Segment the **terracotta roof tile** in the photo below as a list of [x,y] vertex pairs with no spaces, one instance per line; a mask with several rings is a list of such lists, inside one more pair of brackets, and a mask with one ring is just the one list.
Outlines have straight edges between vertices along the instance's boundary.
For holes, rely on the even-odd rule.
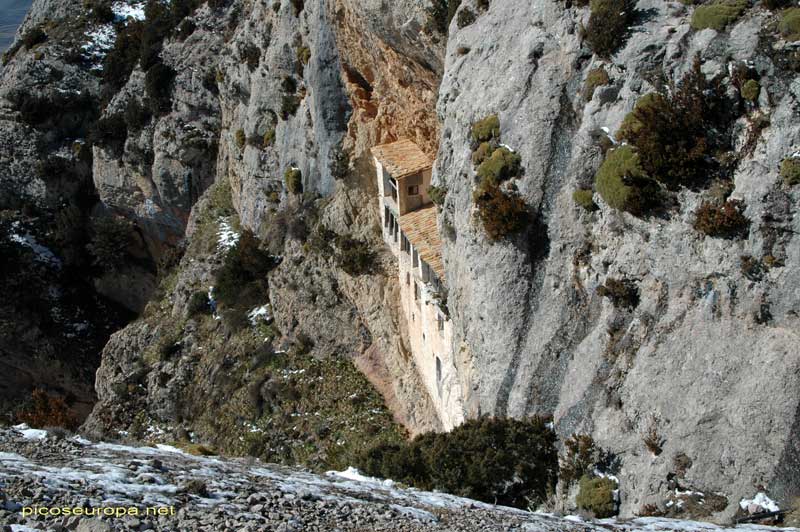
[[441,253],[441,241],[437,224],[437,208],[433,203],[399,217],[400,228],[418,252],[420,256],[433,270],[442,282],[444,282],[444,270]]
[[376,146],[371,149],[372,154],[378,159],[392,177],[399,179],[419,172],[422,170],[432,167],[432,160],[413,142],[407,139],[403,139],[392,143]]

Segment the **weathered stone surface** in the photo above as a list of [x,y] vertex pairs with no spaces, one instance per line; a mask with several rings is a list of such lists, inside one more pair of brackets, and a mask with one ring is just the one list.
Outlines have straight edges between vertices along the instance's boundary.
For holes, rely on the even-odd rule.
[[[581,40],[577,28],[588,12],[545,1],[526,4],[496,2],[473,24],[451,34],[438,109],[444,121],[434,180],[449,188],[443,224],[455,227],[455,236],[445,243],[444,252],[457,340],[454,349],[468,364],[461,389],[471,413],[522,416],[535,413],[555,415],[556,429],[564,438],[575,432],[591,433],[599,445],[621,457],[622,514],[630,515],[664,495],[675,455],[684,453],[693,459],[684,484],[702,491],[721,491],[729,497],[728,515],[756,485],[768,486],[777,497],[797,494],[796,420],[799,407],[798,292],[791,289],[798,277],[798,191],[783,188],[777,174],[778,162],[798,148],[799,135],[797,79],[774,66],[757,39],[768,13],[755,9],[725,33],[688,31],[686,11],[668,3],[641,1],[636,6],[643,14],[624,47],[606,66],[617,96],[613,101],[598,94],[584,107],[579,95],[585,73],[597,65]],[[680,193],[678,211],[667,219],[638,219],[606,207],[591,215],[574,205],[571,191],[590,182],[603,156],[591,138],[601,126],[615,131],[638,97],[656,88],[648,73],[656,67],[674,82],[689,69],[696,52],[704,62],[704,73],[727,72],[727,61],[752,61],[768,89],[761,111],[770,114],[771,125],[736,170],[734,197],[745,201],[751,225],[748,239],[733,242],[704,236],[690,226],[702,195],[687,191]],[[526,174],[516,184],[547,233],[491,245],[473,218],[469,125],[491,113],[499,113],[503,141],[520,153]],[[633,279],[639,285],[641,302],[630,315],[615,309],[594,290],[609,277]],[[746,278],[739,265],[742,255],[781,257],[784,266],[771,268],[759,282]],[[654,457],[642,443],[652,426],[662,440],[662,452]],[[748,128],[743,122],[736,140],[737,149],[743,147]],[[470,47],[468,55],[458,54],[459,47]]]
[[[396,305],[396,274],[389,259],[378,252],[379,271],[354,277],[342,271],[333,258],[307,250],[303,236],[285,238],[287,224],[323,222],[329,230],[380,245],[369,146],[407,136],[437,157],[435,182],[449,188],[441,219],[459,385],[468,416],[551,414],[561,437],[588,432],[601,447],[620,457],[621,514],[633,515],[647,504],[660,504],[673,485],[676,455],[692,459],[679,487],[726,494],[729,508],[714,517],[729,518],[740,499],[762,486],[783,503],[800,492],[799,409],[800,223],[796,215],[800,191],[780,184],[778,164],[800,147],[800,80],[776,56],[790,46],[769,32],[775,16],[757,5],[724,32],[690,29],[691,5],[641,0],[625,46],[607,62],[593,56],[582,36],[589,10],[548,0],[491,2],[485,12],[469,0],[461,6],[478,14],[474,24],[451,23],[448,44],[430,28],[429,1],[316,0],[296,13],[292,2],[236,3],[213,12],[204,4],[192,17],[198,28],[184,41],[168,37],[161,57],[178,72],[170,111],[129,137],[120,155],[95,146],[91,169],[82,169],[77,184],[92,183],[104,204],[136,221],[151,256],[158,259],[185,237],[193,242],[197,212],[211,183],[227,179],[241,225],[258,233],[281,263],[269,276],[271,310],[287,342],[302,333],[313,338],[315,356],[351,356],[413,433],[441,427],[404,352],[407,327]],[[760,99],[734,126],[734,153],[743,155],[735,169],[733,198],[744,200],[751,223],[747,238],[732,241],[703,236],[691,227],[706,191],[681,190],[669,217],[636,218],[613,210],[594,194],[600,210],[588,214],[574,205],[572,191],[590,185],[603,157],[604,128],[612,135],[640,96],[678,81],[699,54],[705,76],[722,76],[730,91],[732,62],[746,62],[759,74]],[[36,174],[37,163],[49,154],[71,154],[72,144],[24,125],[8,98],[10,90],[99,92],[95,77],[58,59],[47,43],[42,58],[22,49],[3,70],[0,85],[0,205],[48,204],[74,192],[76,183],[47,182]],[[214,394],[219,368],[195,367],[192,356],[164,362],[157,372],[142,371],[141,358],[161,334],[140,321],[111,338],[96,382],[101,405],[87,427],[102,430],[105,416],[124,412],[123,386],[136,381],[145,398],[135,406],[165,421],[177,420],[181,393],[189,379],[206,370],[202,393]],[[490,245],[474,217],[469,125],[491,113],[499,114],[503,142],[520,154],[525,173],[515,184],[538,220],[523,237]],[[164,302],[176,323],[184,320],[191,292],[210,284],[221,257],[180,263],[173,292]],[[641,298],[634,310],[619,310],[595,291],[611,277],[633,280]],[[80,8],[75,2],[37,1],[25,28]],[[137,70],[104,114],[121,111],[144,91],[143,73]],[[581,93],[587,72],[602,64],[612,80],[585,103]],[[288,193],[282,177],[288,168],[300,169],[305,197]],[[744,255],[772,261],[758,279],[741,270]],[[747,142],[757,116],[770,118],[751,153]],[[190,353],[195,332],[189,322],[180,336]],[[286,96],[297,97],[297,111],[282,110]],[[655,439],[660,452],[654,456],[644,440]],[[55,68],[64,72],[60,80],[50,79]],[[274,141],[263,142],[274,127]]]

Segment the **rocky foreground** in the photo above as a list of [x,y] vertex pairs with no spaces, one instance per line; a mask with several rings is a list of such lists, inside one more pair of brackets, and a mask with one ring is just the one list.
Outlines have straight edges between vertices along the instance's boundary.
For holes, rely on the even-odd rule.
[[[64,530],[95,532],[116,530],[313,531],[565,531],[626,531],[647,530],[718,531],[733,530],[703,523],[653,518],[640,518],[623,522],[608,520],[587,522],[571,516],[563,518],[491,505],[449,495],[399,487],[391,481],[365,478],[352,469],[320,475],[252,460],[192,455],[171,446],[139,447],[107,443],[94,443],[77,436],[68,436],[17,427],[0,431],[0,523],[3,531]],[[62,508],[82,508],[95,516],[34,516],[22,514]],[[748,524],[735,530],[778,530]],[[113,511],[120,515],[96,517],[96,513]]]

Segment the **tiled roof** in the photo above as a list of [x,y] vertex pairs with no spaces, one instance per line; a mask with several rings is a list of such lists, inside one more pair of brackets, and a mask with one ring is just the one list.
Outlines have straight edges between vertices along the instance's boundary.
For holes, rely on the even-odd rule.
[[432,167],[432,161],[415,143],[407,139],[403,139],[392,143],[376,146],[371,149],[372,154],[378,159],[392,177],[399,179],[419,172],[424,169]]
[[438,232],[437,221],[437,208],[433,203],[401,216],[398,221],[402,231],[418,252],[421,259],[425,261],[437,275],[442,282],[444,282],[444,271],[441,253],[441,240]]

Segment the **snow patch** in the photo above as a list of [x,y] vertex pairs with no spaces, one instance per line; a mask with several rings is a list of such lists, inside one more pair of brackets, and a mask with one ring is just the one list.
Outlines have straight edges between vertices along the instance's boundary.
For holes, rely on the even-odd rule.
[[54,267],[59,270],[61,266],[61,260],[48,248],[39,244],[31,234],[26,231],[22,234],[22,229],[19,221],[16,221],[11,224],[11,231],[9,234],[10,241],[29,248],[36,254],[36,260],[43,263]]
[[607,137],[612,143],[614,145],[618,144],[618,142],[611,133],[609,128],[605,126],[599,128],[605,133]]
[[351,466],[343,471],[328,471],[326,475],[334,477],[338,477],[359,482],[362,482],[380,484],[381,486],[390,488],[394,486],[395,482],[389,479],[380,479],[373,477],[369,477],[361,474],[359,470]]
[[229,251],[236,246],[239,240],[240,236],[233,228],[227,220],[223,218],[219,218],[219,229],[217,234],[218,238],[218,249],[225,252]]
[[750,505],[756,505],[762,507],[765,511],[776,512],[780,510],[779,506],[763,492],[759,492],[753,499],[742,499],[739,504],[743,510],[747,510]]
[[90,31],[86,32],[85,36],[89,39],[87,43],[82,46],[83,54],[86,59],[92,62],[91,70],[102,70],[103,66],[102,63],[108,52],[113,48],[116,38],[116,31],[113,25],[109,23],[100,26]]
[[248,319],[253,326],[257,325],[259,321],[263,321],[269,323],[272,319],[269,310],[269,303],[261,306],[254,308],[247,313]]
[[21,462],[27,462],[27,459],[18,454],[14,453],[4,452],[0,452],[0,462],[5,461],[12,462],[10,461]]
[[500,143],[499,146],[502,147],[506,148],[509,151],[513,153],[515,153],[515,150],[508,145],[503,143]]
[[20,424],[12,427],[13,429],[22,434],[23,438],[30,440],[41,440],[47,438],[47,431],[39,429],[32,429],[26,424]]
[[128,19],[139,21],[145,20],[145,8],[144,3],[137,3],[129,4],[121,2],[116,2],[112,4],[112,11],[114,14],[117,21],[124,21]]
[[72,441],[80,445],[85,446],[91,445],[92,443],[91,441],[78,435],[75,436],[69,439]]

